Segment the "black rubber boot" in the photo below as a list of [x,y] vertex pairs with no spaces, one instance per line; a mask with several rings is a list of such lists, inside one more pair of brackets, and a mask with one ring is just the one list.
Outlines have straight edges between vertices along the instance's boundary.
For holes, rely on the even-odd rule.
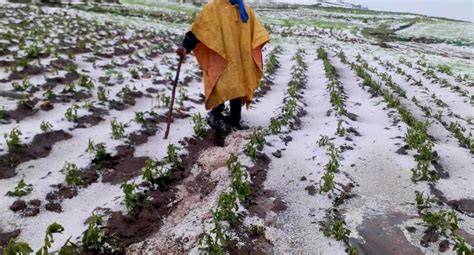
[[207,122],[211,128],[216,130],[219,129],[223,129],[225,125],[224,120],[222,113],[223,110],[225,106],[223,104],[220,105],[212,109],[208,114]]
[[233,128],[238,130],[242,130],[249,129],[249,127],[241,124],[241,114],[242,104],[242,100],[241,98],[238,98],[230,100],[230,116],[228,120],[228,124]]

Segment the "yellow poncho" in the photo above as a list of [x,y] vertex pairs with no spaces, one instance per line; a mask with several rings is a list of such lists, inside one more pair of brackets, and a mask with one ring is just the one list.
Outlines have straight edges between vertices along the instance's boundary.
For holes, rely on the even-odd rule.
[[198,15],[192,26],[191,30],[200,42],[194,50],[197,59],[203,71],[204,76],[205,98],[205,105],[206,109],[211,109],[228,100],[236,98],[242,98],[247,105],[251,102],[255,90],[262,75],[262,46],[269,41],[269,36],[266,30],[257,18],[253,10],[246,4],[246,8],[249,18],[247,23],[242,22],[240,16],[238,7],[230,4],[229,0],[211,0],[202,10]]

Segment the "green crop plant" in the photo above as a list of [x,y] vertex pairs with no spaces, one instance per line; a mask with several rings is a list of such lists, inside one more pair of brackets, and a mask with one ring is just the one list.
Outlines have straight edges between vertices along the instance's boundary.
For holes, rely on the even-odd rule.
[[193,119],[194,127],[193,127],[195,135],[199,138],[203,138],[206,134],[206,127],[205,129],[206,123],[199,112],[198,113],[193,115]]
[[431,208],[433,200],[428,196],[424,197],[424,192],[415,191],[415,199],[417,206],[417,208],[421,210],[424,209]]
[[78,83],[80,87],[84,87],[85,88],[89,91],[91,91],[95,88],[94,84],[90,78],[90,77],[83,75],[81,77],[80,75],[79,83]]
[[66,119],[71,122],[75,121],[77,118],[77,111],[79,108],[79,106],[75,104],[73,104],[68,108],[66,109],[65,116]]
[[232,226],[234,226],[237,222],[237,215],[236,211],[238,210],[237,199],[237,195],[233,192],[224,192],[220,194],[220,195],[218,203],[218,208],[215,212],[216,216],[219,221],[226,221]]
[[0,120],[3,120],[7,118],[7,113],[4,106],[2,106],[2,108],[0,110]]
[[219,255],[224,255],[227,253],[226,248],[230,240],[229,236],[224,232],[222,226],[221,222],[217,218],[216,212],[213,212],[213,223],[214,227],[211,229],[210,234],[205,234],[203,238],[199,242],[199,250],[208,254]]
[[123,87],[122,88],[118,93],[119,94],[117,94],[120,98],[125,99],[129,96],[132,91],[130,89],[128,85],[127,85]]
[[80,184],[81,180],[80,176],[79,175],[79,170],[76,164],[70,162],[66,162],[62,170],[65,174],[65,180],[68,185],[72,186],[76,186]]
[[17,242],[15,238],[13,238],[9,240],[9,241],[5,246],[1,247],[0,246],[3,255],[28,255],[32,253],[33,253],[33,251],[28,243],[24,242]]
[[438,66],[437,64],[437,69],[438,71],[449,75],[453,75],[452,71],[450,66],[446,65],[443,65],[439,64]]
[[327,59],[327,54],[325,50],[321,47],[317,49],[317,55],[318,59],[325,60],[323,59]]
[[321,192],[328,192],[333,190],[335,186],[334,181],[334,176],[331,172],[327,171],[322,177],[322,181],[323,181],[320,188]]
[[54,242],[53,235],[53,234],[58,233],[62,233],[64,230],[63,226],[57,223],[50,224],[47,228],[44,240],[44,245],[41,249],[36,252],[36,255],[48,255],[50,254],[48,250],[49,250]]
[[132,78],[134,79],[138,79],[140,78],[140,74],[137,68],[132,68],[128,70],[130,71],[129,72]]
[[342,63],[347,63],[347,61],[346,56],[342,50],[336,55],[340,58],[340,59]]
[[32,85],[30,81],[25,77],[22,81],[21,83],[15,81],[11,84],[14,90],[22,92],[27,90],[32,87]]
[[135,112],[135,121],[143,126],[146,126],[147,122],[145,116],[145,112]]
[[254,129],[250,139],[250,142],[246,145],[245,150],[246,155],[249,156],[254,162],[257,158],[257,152],[258,152],[262,151],[265,143],[265,138],[264,133],[262,128],[257,128],[259,129]]
[[88,220],[88,224],[87,229],[83,232],[82,237],[82,245],[85,249],[98,252],[104,250],[105,240],[105,233],[102,226],[103,219],[101,215],[93,214]]
[[90,139],[89,139],[87,151],[88,153],[95,154],[95,156],[94,160],[99,162],[102,161],[107,158],[107,154],[106,148],[104,143],[94,144],[94,142]]
[[20,95],[20,99],[17,106],[22,107],[26,109],[31,110],[34,108],[34,104],[29,95],[22,94]]
[[421,181],[428,181],[433,182],[438,181],[439,177],[436,172],[432,171],[429,170],[429,166],[430,162],[425,160],[418,160],[415,168],[411,169],[412,175],[412,179],[414,182]]
[[125,137],[125,126],[124,124],[119,122],[114,118],[111,122],[112,134],[112,138],[116,140],[117,140],[121,139]]
[[474,153],[474,138],[473,140],[471,133],[467,138],[464,134],[464,133],[466,129],[463,127],[457,122],[451,122],[448,127],[448,130],[451,131],[458,140],[461,145],[463,145],[470,150],[471,153]]
[[20,136],[22,135],[21,131],[17,128],[15,126],[8,134],[4,134],[4,137],[9,151],[11,151],[20,146],[21,144],[21,140]]
[[453,249],[456,253],[456,255],[474,255],[474,251],[468,248],[464,239],[458,236],[456,236],[454,240],[455,240],[455,244],[453,248]]
[[173,144],[169,144],[167,148],[167,156],[165,161],[166,163],[170,163],[176,168],[184,168],[184,167],[183,163],[178,154],[178,151],[181,149]]
[[405,143],[412,149],[416,149],[420,148],[425,141],[429,140],[428,133],[427,135],[427,130],[429,126],[429,122],[425,122],[415,121],[412,126],[408,129],[404,139]]
[[62,92],[63,93],[72,93],[76,92],[76,86],[75,84],[71,82],[72,83],[67,83],[64,88]]
[[10,191],[6,194],[10,196],[20,197],[28,195],[33,191],[33,186],[30,184],[26,184],[24,180],[22,178],[17,184],[17,185],[14,189],[14,191]]
[[282,124],[280,120],[280,119],[272,117],[270,121],[269,131],[273,134],[275,135],[279,133],[280,133]]
[[55,99],[56,97],[56,95],[54,91],[50,88],[48,88],[43,94],[43,96],[47,98],[49,100]]
[[329,145],[330,143],[328,136],[324,135],[321,135],[319,140],[318,141],[318,145],[319,147],[323,147]]
[[357,246],[351,245],[347,248],[347,250],[346,251],[348,255],[358,255],[359,253],[356,247]]
[[171,172],[170,170],[165,168],[166,167],[162,165],[158,162],[151,160],[147,160],[143,169],[143,179],[147,181],[153,185],[154,186],[158,184],[160,180],[165,179],[167,179],[171,177]]
[[326,237],[333,237],[338,241],[344,241],[348,239],[351,231],[347,229],[345,221],[341,220],[328,220],[330,221],[324,223],[323,226],[323,232]]
[[447,237],[456,233],[457,230],[459,229],[457,216],[454,210],[447,211],[441,210],[437,212],[429,212],[423,215],[422,214],[422,219],[429,229],[437,231]]
[[168,108],[171,100],[170,96],[164,95],[162,95],[160,99],[160,100],[162,107],[167,108]]
[[42,121],[40,125],[40,129],[44,132],[48,132],[48,131],[52,130],[52,124],[47,121]]
[[126,183],[126,182],[121,184],[121,188],[125,195],[125,200],[124,198],[126,208],[131,211],[138,211],[142,208],[143,208],[145,202],[147,198],[146,194],[137,190],[137,185],[133,183]]
[[108,96],[109,92],[104,89],[99,89],[97,92],[97,96],[98,100],[102,103],[106,103],[108,100]]
[[342,126],[343,120],[339,120],[337,126],[336,134],[341,137],[345,135],[346,133],[346,129]]
[[231,187],[236,193],[238,197],[241,201],[245,200],[251,193],[251,189],[250,184],[248,180],[249,176],[247,171],[243,169],[240,162],[239,162],[237,157],[233,154],[231,154],[226,164],[231,178]]

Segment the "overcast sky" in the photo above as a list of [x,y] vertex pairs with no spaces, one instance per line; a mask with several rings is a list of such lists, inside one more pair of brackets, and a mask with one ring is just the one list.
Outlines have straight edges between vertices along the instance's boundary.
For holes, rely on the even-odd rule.
[[[369,9],[378,10],[394,11],[409,12],[434,16],[445,17],[470,21],[474,22],[474,0],[343,0],[349,3],[361,4],[368,7]],[[317,2],[314,0],[276,0],[278,1],[310,4]]]

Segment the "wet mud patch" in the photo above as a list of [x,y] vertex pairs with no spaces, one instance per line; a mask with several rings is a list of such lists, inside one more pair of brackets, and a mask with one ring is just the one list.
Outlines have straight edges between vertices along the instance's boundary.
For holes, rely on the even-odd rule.
[[145,166],[145,162],[150,158],[148,157],[134,157],[135,148],[131,146],[127,145],[121,145],[117,147],[117,154],[109,159],[105,159],[104,161],[100,162],[93,162],[99,165],[106,169],[106,173],[103,175],[102,182],[106,183],[117,184],[130,179],[138,175],[143,167]]
[[16,230],[9,232],[1,232],[0,230],[0,246],[4,246],[8,243],[10,239],[18,237],[21,232],[18,228],[17,230]]
[[89,127],[98,125],[98,124],[105,119],[101,116],[108,115],[108,111],[104,109],[94,107],[88,111],[92,113],[92,114],[79,117],[73,122],[76,124],[75,128],[87,128]]
[[402,254],[424,254],[419,248],[411,244],[406,238],[399,226],[405,221],[410,219],[412,217],[399,212],[390,212],[384,215],[378,215],[371,218],[365,218],[362,223],[357,229],[360,235],[365,240],[351,239],[350,242],[357,246],[359,250],[363,252],[363,254],[384,254],[388,255],[391,254],[395,255]]
[[282,200],[278,198],[275,199],[275,192],[270,190],[264,190],[264,183],[267,177],[267,173],[269,165],[271,160],[267,155],[263,154],[258,156],[256,161],[253,167],[247,168],[247,170],[249,173],[252,181],[251,186],[252,193],[250,199],[245,201],[244,205],[249,211],[252,216],[257,216],[260,218],[265,219],[267,212],[273,211],[274,212],[280,212],[286,210],[287,208],[286,204]]
[[0,155],[0,179],[10,178],[16,175],[15,168],[22,163],[26,162],[30,160],[47,157],[52,149],[53,144],[57,142],[70,139],[73,136],[61,130],[57,130],[36,135],[31,143],[27,145],[22,145],[16,148],[4,155]]
[[6,115],[6,119],[12,119],[17,121],[17,122],[22,120],[30,116],[32,116],[36,114],[39,110],[40,109],[34,109],[34,106],[39,102],[39,98],[33,98],[30,103],[29,106],[19,105],[18,106],[15,110],[7,111]]
[[171,188],[167,190],[163,190],[147,191],[146,194],[152,198],[151,201],[147,202],[142,210],[135,215],[126,214],[125,216],[122,212],[112,212],[106,226],[106,233],[115,237],[127,246],[134,243],[144,240],[152,234],[156,232],[162,224],[163,219],[170,214],[174,206],[173,201],[176,200],[177,190]]
[[26,201],[19,199],[15,201],[14,201],[12,205],[8,208],[11,210],[16,213],[20,213],[22,217],[32,217],[38,215],[40,212],[41,201],[37,200],[31,200],[27,203]]
[[12,72],[9,76],[8,79],[9,80],[20,80],[24,78],[26,76],[35,75],[39,75],[47,71],[47,69],[46,68],[28,64],[27,66],[22,69],[24,70]]
[[272,249],[273,245],[270,241],[265,238],[265,227],[250,226],[252,227],[248,228],[240,224],[232,230],[234,230],[233,234],[235,234],[236,238],[232,239],[229,244],[226,250],[231,254],[247,254],[262,255],[269,254]]
[[156,135],[158,128],[154,127],[148,127],[143,130],[141,130],[131,133],[128,138],[132,145],[138,145],[145,144],[148,140],[149,137]]

